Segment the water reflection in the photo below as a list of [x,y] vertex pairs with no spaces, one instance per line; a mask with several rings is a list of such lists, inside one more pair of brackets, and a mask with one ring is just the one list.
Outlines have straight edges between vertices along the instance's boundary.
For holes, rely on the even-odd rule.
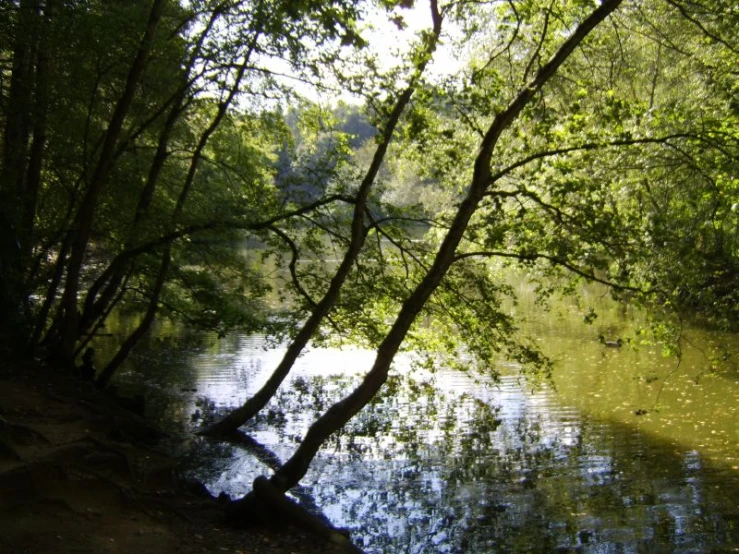
[[[428,374],[411,373],[408,358],[401,358],[385,391],[321,452],[295,496],[339,526],[349,528],[357,544],[372,553],[485,552],[736,552],[739,547],[739,495],[736,402],[739,386],[735,380],[713,377],[696,386],[688,363],[667,382],[660,410],[638,418],[634,409],[653,400],[657,381],[647,382],[643,375],[666,374],[671,366],[650,350],[607,352],[597,342],[563,334],[556,343],[565,355],[554,383],[532,390],[514,366],[496,382],[444,371]],[[341,398],[372,362],[371,351],[322,349],[303,355],[286,386],[247,431],[250,438],[241,447],[204,440],[188,441],[186,455],[192,472],[216,493],[244,494],[256,476],[268,472],[291,454],[308,425],[334,401]],[[260,337],[234,336],[219,342],[186,340],[187,349],[173,345],[155,360],[163,345],[140,351],[119,381],[125,386],[144,382],[157,400],[149,405],[153,415],[184,432],[217,412],[239,403],[261,385],[282,354],[280,349],[265,349]]]

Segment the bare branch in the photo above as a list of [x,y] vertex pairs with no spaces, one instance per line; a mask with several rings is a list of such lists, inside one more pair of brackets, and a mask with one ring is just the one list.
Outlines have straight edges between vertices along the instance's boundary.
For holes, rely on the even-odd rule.
[[300,295],[304,297],[311,307],[315,307],[316,303],[302,285],[296,271],[296,265],[300,255],[299,249],[297,245],[287,233],[275,226],[271,226],[267,229],[272,232],[282,239],[288,246],[291,251],[291,258],[288,266],[293,285]]
[[[554,156],[567,154],[580,151],[589,151],[604,148],[609,148],[625,146],[632,146],[644,144],[666,144],[673,139],[700,138],[695,135],[681,133],[668,135],[662,137],[630,139],[603,142],[585,143],[579,145],[537,152],[526,157],[502,169],[490,176],[489,184],[491,185],[516,170],[534,161]],[[486,196],[499,194],[499,191],[485,192]]]
[[543,253],[522,253],[503,251],[475,251],[457,254],[455,258],[455,262],[463,259],[474,257],[484,257],[491,258],[493,257],[515,259],[521,261],[536,261],[541,259],[546,260],[592,282],[596,282],[617,290],[622,291],[634,292],[641,294],[652,294],[664,292],[657,288],[643,289],[636,287],[625,285],[597,277],[591,269],[590,271],[578,267],[571,262],[563,258]]
[[712,40],[721,44],[736,54],[739,54],[739,50],[724,39],[706,28],[703,24],[694,17],[690,15],[686,9],[676,0],[664,0],[670,5],[678,10],[682,16],[699,28],[702,33]]

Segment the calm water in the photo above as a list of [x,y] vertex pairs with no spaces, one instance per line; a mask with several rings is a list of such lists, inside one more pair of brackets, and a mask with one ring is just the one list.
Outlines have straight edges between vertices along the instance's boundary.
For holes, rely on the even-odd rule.
[[[739,552],[739,373],[734,362],[715,363],[722,350],[716,339],[699,333],[686,334],[682,362],[663,358],[653,347],[610,349],[597,342],[599,332],[629,334],[622,317],[589,328],[570,313],[528,320],[526,331],[540,337],[544,349],[558,361],[553,383],[533,386],[515,365],[500,363],[501,380],[440,370],[430,374],[411,371],[408,357],[399,359],[385,394],[363,412],[320,453],[295,496],[339,526],[349,528],[356,543],[370,553],[559,552],[615,553],[668,552]],[[265,474],[291,454],[307,426],[350,387],[372,363],[371,351],[316,349],[301,357],[289,381],[262,416],[246,430],[254,442],[239,447],[186,436],[210,413],[236,405],[257,389],[279,360],[282,349],[265,349],[261,337],[236,335],[222,339],[164,333],[139,350],[118,382],[125,388],[147,387],[150,412],[179,437],[173,445],[186,459],[191,473],[204,481],[212,491],[240,495],[248,491],[255,476]],[[733,348],[735,337],[723,337]]]

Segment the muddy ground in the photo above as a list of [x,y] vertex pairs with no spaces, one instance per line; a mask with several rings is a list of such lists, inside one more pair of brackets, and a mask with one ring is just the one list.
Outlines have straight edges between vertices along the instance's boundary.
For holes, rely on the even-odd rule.
[[222,505],[196,484],[180,480],[176,461],[161,453],[156,446],[157,431],[137,416],[101,394],[89,383],[34,361],[14,359],[7,351],[0,353],[0,554],[92,553],[151,554],[239,553],[246,554],[327,554],[344,550],[318,537],[295,527],[248,521],[246,529],[236,529],[226,524]]

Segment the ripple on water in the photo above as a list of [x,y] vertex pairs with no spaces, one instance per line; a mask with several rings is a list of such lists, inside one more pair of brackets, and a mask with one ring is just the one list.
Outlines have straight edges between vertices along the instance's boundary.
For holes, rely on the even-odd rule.
[[[402,382],[395,395],[384,397],[358,415],[347,430],[335,436],[317,458],[296,496],[320,508],[335,524],[351,529],[356,541],[369,552],[702,552],[729,551],[739,545],[739,485],[736,471],[706,459],[698,448],[686,448],[639,430],[638,425],[604,419],[562,400],[562,395],[546,384],[533,389],[517,376],[503,375],[497,383],[456,373],[442,371],[420,377],[415,384]],[[235,495],[246,493],[253,479],[289,456],[312,419],[345,392],[372,363],[373,353],[359,350],[316,349],[301,357],[286,387],[249,433],[261,443],[261,449],[242,449],[201,440],[192,456],[192,472],[203,479],[214,492],[225,491]],[[261,385],[283,355],[283,349],[264,349],[261,337],[240,336],[228,349],[213,354],[201,351],[185,360],[176,390],[196,390],[176,397],[185,404],[169,411],[187,419],[202,396],[221,409],[238,404]]]

